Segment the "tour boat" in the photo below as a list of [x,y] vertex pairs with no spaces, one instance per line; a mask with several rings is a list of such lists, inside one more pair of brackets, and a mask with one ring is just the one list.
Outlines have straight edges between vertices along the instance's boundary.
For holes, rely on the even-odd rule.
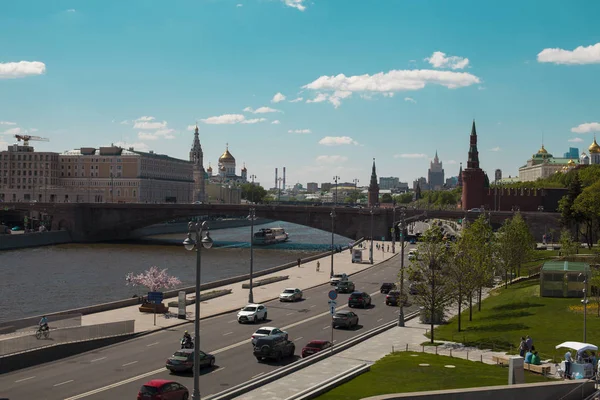
[[253,237],[254,244],[262,245],[266,245],[284,242],[288,240],[289,236],[283,228],[263,228],[254,234],[254,239]]

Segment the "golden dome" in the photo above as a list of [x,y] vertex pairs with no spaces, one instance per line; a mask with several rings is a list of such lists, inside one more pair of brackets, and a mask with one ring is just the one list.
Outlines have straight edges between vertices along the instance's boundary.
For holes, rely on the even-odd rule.
[[544,145],[541,145],[543,146],[539,149],[538,154],[546,154],[548,153],[546,149],[545,150]]
[[588,149],[591,154],[595,154],[600,153],[600,145],[597,144],[595,137],[594,140],[592,144],[590,145]]
[[221,156],[220,155],[219,161],[231,161],[235,162],[235,159],[231,154],[228,149],[228,144],[225,151]]

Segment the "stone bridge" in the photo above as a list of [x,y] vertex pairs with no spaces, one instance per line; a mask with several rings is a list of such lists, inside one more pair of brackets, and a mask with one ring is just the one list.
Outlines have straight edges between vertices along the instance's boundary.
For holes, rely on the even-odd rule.
[[[52,216],[52,230],[66,229],[71,233],[73,240],[80,242],[89,242],[120,239],[126,239],[133,230],[175,219],[197,216],[237,216],[244,217],[248,215],[250,206],[233,204],[153,204],[131,203],[123,204],[105,203],[3,203],[3,207],[19,211],[37,211]],[[393,208],[372,208],[354,208],[339,206],[335,208],[336,217],[333,230],[337,234],[354,239],[373,236],[391,238],[391,230],[394,220]],[[306,226],[330,232],[332,228],[331,206],[300,206],[280,205],[255,205],[256,216],[274,220],[279,220]],[[560,214],[543,212],[521,212],[537,241],[541,241],[543,234],[551,229],[558,229]],[[436,218],[455,221],[460,219],[474,220],[480,214],[458,210],[435,210],[405,209],[406,217],[415,220],[420,220]],[[491,223],[497,227],[506,219],[515,214],[507,211],[491,211],[490,216]],[[396,208],[395,218],[398,223],[400,219],[399,208]]]

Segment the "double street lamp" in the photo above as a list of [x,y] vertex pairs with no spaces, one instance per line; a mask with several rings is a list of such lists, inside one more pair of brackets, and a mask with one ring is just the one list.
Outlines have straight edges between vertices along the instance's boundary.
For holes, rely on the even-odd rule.
[[200,222],[189,222],[187,238],[183,242],[185,249],[189,251],[196,250],[196,273],[195,294],[194,345],[194,361],[193,366],[194,372],[193,381],[194,387],[192,397],[193,400],[200,400],[199,380],[200,368],[200,298],[201,276],[201,251],[202,247],[208,249],[212,247],[213,241],[209,235],[209,230],[207,222],[205,221],[200,224]]
[[249,289],[249,294],[248,301],[250,304],[254,304],[253,291],[253,254],[254,220],[256,219],[255,208],[249,208],[249,214],[248,219],[250,219],[251,223],[250,247],[250,266]]
[[332,223],[331,228],[331,263],[330,278],[332,278],[334,274],[334,223],[336,215],[335,210],[335,208],[333,208],[331,213],[330,214],[331,219]]
[[337,175],[333,177],[334,182],[335,180],[336,189],[335,193],[334,206],[337,206],[338,198],[338,180],[341,178]]
[[373,264],[373,240],[374,242],[373,233],[373,221],[374,207],[371,207],[370,212],[369,210],[371,217],[371,230],[370,234],[371,238],[370,248],[370,252],[369,256],[370,264]]
[[399,313],[398,326],[403,327],[405,326],[404,319],[404,312],[403,308],[404,304],[404,252],[405,248],[404,239],[404,232],[406,228],[405,226],[406,212],[405,214],[406,207],[401,207],[401,221],[399,225],[400,230],[401,248],[401,255],[400,278],[400,309]]
[[[584,299],[582,300],[581,301],[583,305],[584,309],[584,317],[583,336],[583,343],[587,343],[587,312],[587,306],[588,302],[587,295],[587,287],[588,277],[586,272],[584,279],[583,284],[584,282],[584,290],[583,288]],[[582,274],[578,275],[581,276]]]

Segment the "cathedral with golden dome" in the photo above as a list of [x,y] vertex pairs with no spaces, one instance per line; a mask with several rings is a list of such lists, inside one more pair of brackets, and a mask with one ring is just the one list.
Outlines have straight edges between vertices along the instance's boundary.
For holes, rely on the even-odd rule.
[[547,178],[553,174],[559,172],[565,173],[579,166],[594,164],[600,164],[600,146],[594,137],[593,143],[588,147],[589,157],[584,151],[579,158],[555,157],[545,149],[544,145],[529,159],[525,165],[519,168],[519,180],[523,182],[528,181],[534,181],[541,178]]
[[211,183],[234,184],[241,184],[247,182],[247,170],[245,164],[241,170],[241,175],[236,175],[236,159],[230,152],[227,143],[226,148],[223,154],[218,158],[217,171],[213,175],[213,168],[209,165],[207,172],[208,178]]

